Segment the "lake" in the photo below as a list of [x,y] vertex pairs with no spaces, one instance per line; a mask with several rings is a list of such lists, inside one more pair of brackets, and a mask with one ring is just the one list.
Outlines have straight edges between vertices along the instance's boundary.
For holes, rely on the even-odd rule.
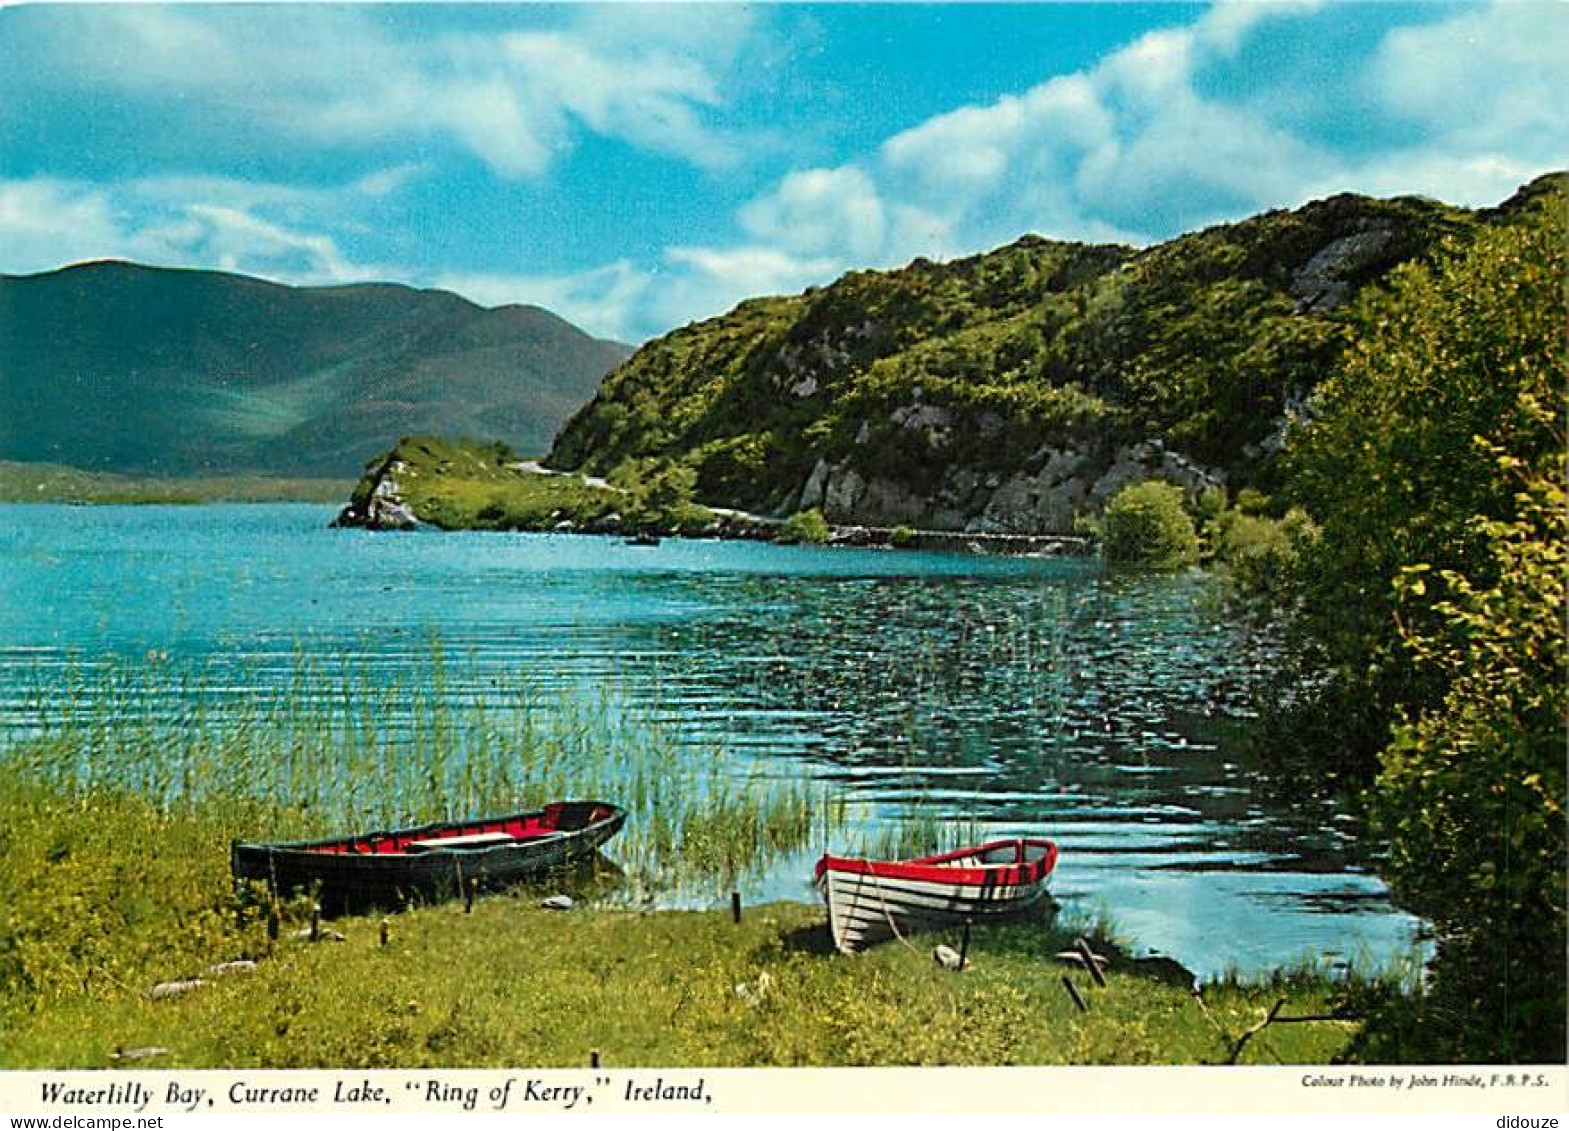
[[[1327,805],[1272,805],[1259,796],[1237,746],[1274,648],[1267,635],[1229,623],[1204,577],[1109,576],[1094,562],[675,540],[640,548],[610,538],[523,534],[383,534],[328,528],[332,507],[264,504],[175,507],[0,506],[0,729],[20,726],[25,698],[69,667],[159,655],[233,674],[231,694],[288,677],[303,656],[347,657],[389,677],[423,670],[434,638],[457,662],[443,694],[461,697],[491,672],[522,672],[557,696],[613,693],[657,717],[682,744],[721,750],[738,772],[820,781],[854,800],[855,832],[922,815],[989,835],[1047,834],[1063,849],[1052,892],[1071,911],[1106,915],[1141,947],[1173,956],[1201,975],[1264,970],[1301,959],[1385,963],[1423,944],[1422,924],[1390,905],[1386,889],[1357,856],[1352,821]],[[744,881],[745,899],[816,899],[807,879],[819,844]]]

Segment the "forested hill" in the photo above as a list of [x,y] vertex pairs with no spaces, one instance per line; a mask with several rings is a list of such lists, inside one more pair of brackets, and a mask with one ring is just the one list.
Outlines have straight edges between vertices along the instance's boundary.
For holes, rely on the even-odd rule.
[[1066,529],[1128,481],[1156,476],[1194,487],[1217,481],[1270,488],[1283,432],[1353,335],[1355,296],[1406,260],[1431,258],[1447,240],[1463,244],[1486,226],[1503,222],[1550,183],[1546,177],[1497,209],[1475,212],[1420,198],[1377,199],[1344,195],[1198,232],[1146,249],[1056,242],[1032,236],[986,254],[942,264],[919,260],[900,270],[857,272],[797,296],[760,298],[647,344],[606,379],[597,396],[565,425],[549,458],[552,467],[607,472],[633,461],[675,462],[695,468],[702,501],[783,513],[819,505],[832,521],[1024,532]]
[[450,293],[383,284],[300,288],[219,272],[163,269],[120,262],[96,262],[35,276],[0,276],[0,460],[52,462],[91,470],[170,474],[237,472],[351,477],[393,438],[412,431],[504,438],[526,453],[544,451],[558,426],[630,350],[592,337],[545,310],[517,305],[488,310]]

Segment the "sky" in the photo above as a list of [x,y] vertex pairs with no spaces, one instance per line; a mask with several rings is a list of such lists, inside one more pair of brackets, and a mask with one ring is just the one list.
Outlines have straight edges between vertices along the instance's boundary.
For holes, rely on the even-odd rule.
[[636,343],[760,294],[795,292],[853,269],[972,254],[1035,232],[1052,238],[1148,244],[1194,229],[1348,190],[1382,196],[1415,193],[1470,206],[1496,204],[1533,176],[1569,164],[1569,4],[1529,0],[1477,4],[1251,0],[1214,4],[771,4],[19,5],[0,3],[0,273],[27,274],[99,257],[236,271],[304,285],[380,280],[451,289],[485,305],[540,304],[600,336]]

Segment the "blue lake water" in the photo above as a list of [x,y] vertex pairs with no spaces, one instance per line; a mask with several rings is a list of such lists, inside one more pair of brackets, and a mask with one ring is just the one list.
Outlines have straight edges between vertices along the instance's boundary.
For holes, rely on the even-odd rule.
[[[1201,974],[1260,970],[1303,959],[1380,963],[1420,945],[1421,924],[1391,906],[1385,888],[1357,857],[1349,821],[1328,807],[1272,805],[1259,796],[1235,746],[1272,644],[1224,619],[1204,578],[1108,577],[1092,562],[668,540],[651,548],[606,538],[515,534],[381,534],[327,529],[333,508],[304,505],[95,507],[0,505],[0,730],[20,725],[27,695],[67,667],[156,654],[237,674],[231,693],[289,677],[300,655],[346,656],[388,676],[423,671],[433,636],[463,661],[448,695],[494,671],[519,672],[561,696],[607,687],[660,717],[684,744],[722,750],[737,768],[827,783],[854,799],[862,827],[922,812],[990,834],[1048,834],[1063,848],[1052,892],[1071,911],[1104,912],[1141,946],[1173,956]],[[746,899],[814,899],[807,877],[819,844],[746,881]]]

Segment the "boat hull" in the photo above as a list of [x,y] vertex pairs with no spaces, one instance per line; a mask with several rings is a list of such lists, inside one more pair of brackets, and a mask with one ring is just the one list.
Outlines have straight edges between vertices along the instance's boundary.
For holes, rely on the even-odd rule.
[[[879,862],[826,856],[818,865],[816,881],[826,903],[834,946],[849,954],[896,937],[960,925],[1008,918],[1028,911],[1042,900],[1056,857],[1056,845],[1044,841],[996,843],[939,857],[907,862]],[[1016,851],[1016,858],[1001,864],[986,863],[985,855],[999,856],[1005,851]]]
[[[600,847],[620,830],[625,820],[624,810],[599,802],[563,802],[538,810],[479,821],[382,831],[333,840],[276,844],[235,842],[231,849],[231,869],[236,880],[262,882],[281,897],[302,891],[312,893],[326,915],[356,913],[375,908],[392,909],[451,898],[471,890],[491,890],[541,880],[573,870],[593,858]],[[524,838],[491,841],[483,832],[466,832],[501,827],[528,828],[531,834]],[[442,847],[442,837],[468,840],[468,845]]]

